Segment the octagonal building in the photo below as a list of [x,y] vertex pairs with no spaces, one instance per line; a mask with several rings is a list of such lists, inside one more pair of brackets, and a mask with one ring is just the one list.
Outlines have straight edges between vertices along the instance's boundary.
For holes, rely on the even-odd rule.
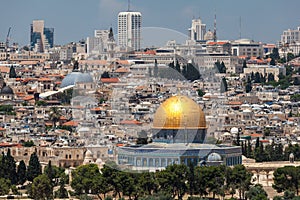
[[176,164],[187,164],[191,163],[195,165],[219,165],[223,164],[229,166],[240,164],[242,163],[242,152],[240,146],[230,146],[210,144],[204,144],[207,127],[204,113],[199,105],[188,97],[179,95],[177,96],[172,96],[163,102],[156,111],[153,121],[152,130],[152,140],[153,142],[146,145],[127,146],[118,148],[118,156],[117,161],[119,165],[126,166],[133,170],[144,170],[153,171],[163,169],[169,165]]

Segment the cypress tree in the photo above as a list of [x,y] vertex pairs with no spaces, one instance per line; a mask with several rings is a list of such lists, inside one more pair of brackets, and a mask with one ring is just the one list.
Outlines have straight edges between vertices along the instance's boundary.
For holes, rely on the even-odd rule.
[[9,78],[17,78],[16,72],[13,66],[11,66],[10,69],[9,74]]
[[49,160],[48,164],[45,170],[45,172],[51,182],[52,182],[55,175],[55,173],[52,167],[51,160]]
[[17,172],[18,182],[19,184],[23,184],[26,180],[26,166],[24,161],[22,160],[21,160],[17,168]]
[[42,174],[42,171],[41,166],[37,155],[35,152],[31,154],[28,167],[27,172],[27,178],[29,181],[33,181],[34,178]]
[[9,148],[6,155],[6,165],[5,163],[6,167],[6,170],[7,178],[12,181],[11,182],[12,184],[16,184],[17,182],[16,164],[16,163],[14,159],[15,158],[11,156],[11,152]]
[[250,140],[248,140],[247,149],[247,157],[252,158],[252,149],[251,145]]

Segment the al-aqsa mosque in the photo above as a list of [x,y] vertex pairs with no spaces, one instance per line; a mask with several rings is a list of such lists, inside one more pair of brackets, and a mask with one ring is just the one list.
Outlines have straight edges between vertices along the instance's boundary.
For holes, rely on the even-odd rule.
[[219,165],[223,164],[229,166],[240,164],[242,163],[242,154],[241,147],[237,146],[231,146],[208,144],[203,143],[205,140],[207,127],[204,113],[199,105],[191,99],[185,96],[177,95],[179,96],[173,96],[165,100],[158,108],[154,116],[152,128],[152,143],[141,146],[140,145],[120,147],[118,150],[118,164],[121,165],[126,166],[134,170],[146,170],[153,171],[163,169],[169,165],[176,164],[187,164],[191,163],[195,165]]

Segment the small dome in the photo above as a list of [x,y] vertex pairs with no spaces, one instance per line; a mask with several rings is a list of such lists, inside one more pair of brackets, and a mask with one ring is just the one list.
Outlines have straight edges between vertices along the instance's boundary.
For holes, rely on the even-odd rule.
[[220,154],[216,153],[213,153],[209,154],[209,155],[207,159],[208,162],[217,162],[222,161],[222,158]]
[[7,86],[4,86],[1,90],[1,94],[9,94],[13,95],[14,93],[11,87]]
[[239,131],[239,129],[235,127],[233,127],[232,129],[231,127],[230,133],[233,134],[237,134]]
[[89,150],[87,150],[85,155],[85,159],[93,158],[93,153]]
[[89,83],[93,82],[93,80],[92,76],[88,73],[84,73],[76,71],[73,71],[73,72],[69,74],[63,79],[61,84],[60,87],[63,88],[71,85],[75,85],[77,81],[78,82],[85,83]]
[[214,35],[213,32],[209,31],[205,33],[207,34],[204,35],[204,40],[213,40]]
[[96,163],[97,164],[103,164],[103,162],[101,158],[97,158]]

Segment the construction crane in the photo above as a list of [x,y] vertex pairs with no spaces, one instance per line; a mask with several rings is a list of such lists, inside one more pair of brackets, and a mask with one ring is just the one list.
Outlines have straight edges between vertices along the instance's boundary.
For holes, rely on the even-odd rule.
[[11,27],[9,27],[6,39],[6,49],[10,48],[9,47],[9,38],[11,30]]

